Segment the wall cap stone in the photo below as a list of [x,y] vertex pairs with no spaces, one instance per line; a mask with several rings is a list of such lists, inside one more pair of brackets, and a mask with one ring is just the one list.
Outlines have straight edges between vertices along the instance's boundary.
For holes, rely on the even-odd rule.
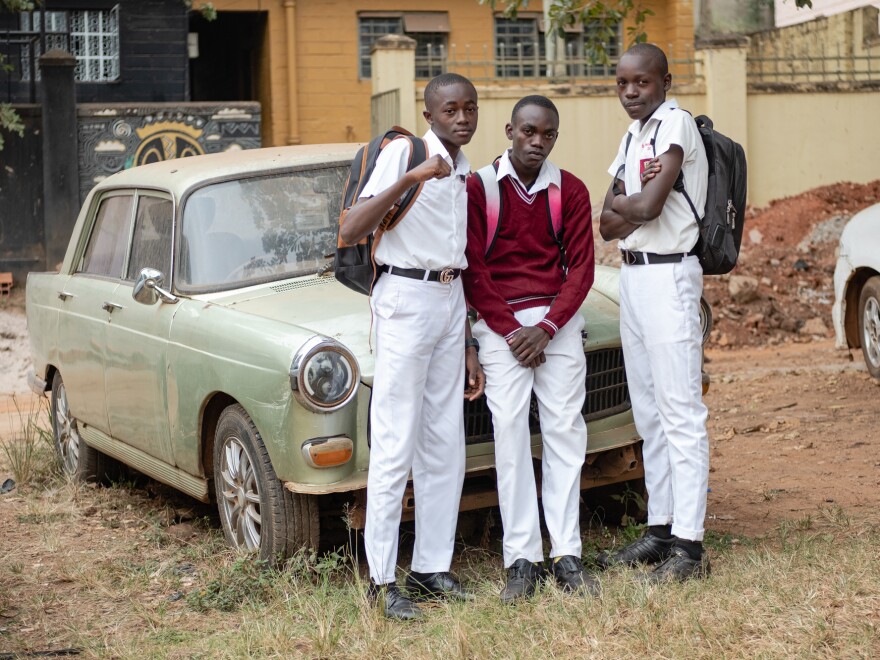
[[68,66],[73,67],[76,63],[76,58],[65,50],[54,47],[38,58],[39,66]]
[[404,35],[386,35],[375,41],[371,49],[371,54],[379,50],[415,50],[417,45],[415,40]]
[[750,42],[749,36],[733,34],[726,34],[722,35],[710,35],[700,38],[695,41],[695,49],[700,50],[735,48],[744,48],[749,46]]

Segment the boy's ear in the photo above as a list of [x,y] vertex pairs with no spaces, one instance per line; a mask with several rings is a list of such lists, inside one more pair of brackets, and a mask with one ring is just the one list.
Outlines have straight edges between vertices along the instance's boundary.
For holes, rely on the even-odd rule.
[[423,116],[428,124],[432,126],[433,125],[432,114],[431,112],[426,109],[426,110],[423,111]]
[[508,140],[512,140],[513,138],[513,127],[510,123],[506,123],[505,130],[506,136]]
[[671,73],[667,73],[664,77],[663,83],[663,87],[664,91],[668,91],[671,87],[672,75]]

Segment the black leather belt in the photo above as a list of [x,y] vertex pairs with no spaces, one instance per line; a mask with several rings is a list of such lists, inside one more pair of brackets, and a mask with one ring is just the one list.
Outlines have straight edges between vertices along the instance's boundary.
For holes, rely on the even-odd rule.
[[425,281],[445,283],[450,283],[461,275],[461,269],[457,268],[445,268],[441,270],[428,270],[404,268],[394,266],[384,265],[379,269],[383,272],[398,276]]
[[647,252],[632,251],[621,249],[622,263],[629,265],[642,265],[672,263],[680,263],[685,257],[694,255],[693,251],[685,253],[662,254],[658,254]]

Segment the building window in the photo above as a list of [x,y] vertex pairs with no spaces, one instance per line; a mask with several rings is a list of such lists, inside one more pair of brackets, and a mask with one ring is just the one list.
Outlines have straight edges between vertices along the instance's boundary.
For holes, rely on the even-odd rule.
[[[46,49],[63,48],[76,57],[75,78],[76,82],[109,82],[117,80],[120,75],[118,5],[108,10],[45,11]],[[39,33],[41,28],[41,12],[24,12],[21,17],[21,26],[23,31]],[[30,61],[31,53],[23,50],[22,59],[22,77],[25,81],[30,79],[32,65]],[[38,39],[33,49],[33,56],[35,60],[42,54]],[[34,61],[35,78],[39,79],[39,68]]]
[[[547,74],[544,26],[542,18],[521,16],[516,19],[495,17],[495,42],[496,76],[506,78],[519,78],[542,77]],[[596,77],[614,75],[613,65],[594,64],[602,54],[590,45],[590,37],[595,34],[597,29],[589,28],[585,31],[581,25],[566,29],[563,46],[564,52],[562,59],[567,76]],[[613,62],[619,57],[621,40],[620,24],[610,28],[608,35],[603,28],[604,49],[609,59]]]
[[448,17],[445,12],[413,12],[376,15],[366,13],[359,15],[359,74],[361,78],[371,78],[371,50],[374,43],[383,36],[391,34],[405,35],[416,40],[416,78],[429,79],[445,71],[447,54],[447,37],[449,30]]
[[495,21],[495,37],[496,75],[500,77],[512,77],[516,78],[541,76],[545,68],[539,65],[544,53],[543,40],[538,31],[538,22],[536,18],[526,18],[510,19],[497,17]]

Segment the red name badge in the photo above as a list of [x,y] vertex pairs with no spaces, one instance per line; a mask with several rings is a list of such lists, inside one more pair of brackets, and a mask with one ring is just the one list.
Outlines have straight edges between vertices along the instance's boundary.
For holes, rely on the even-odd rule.
[[647,169],[648,163],[650,163],[653,158],[648,158],[644,159],[640,159],[640,174],[645,173],[643,172]]

